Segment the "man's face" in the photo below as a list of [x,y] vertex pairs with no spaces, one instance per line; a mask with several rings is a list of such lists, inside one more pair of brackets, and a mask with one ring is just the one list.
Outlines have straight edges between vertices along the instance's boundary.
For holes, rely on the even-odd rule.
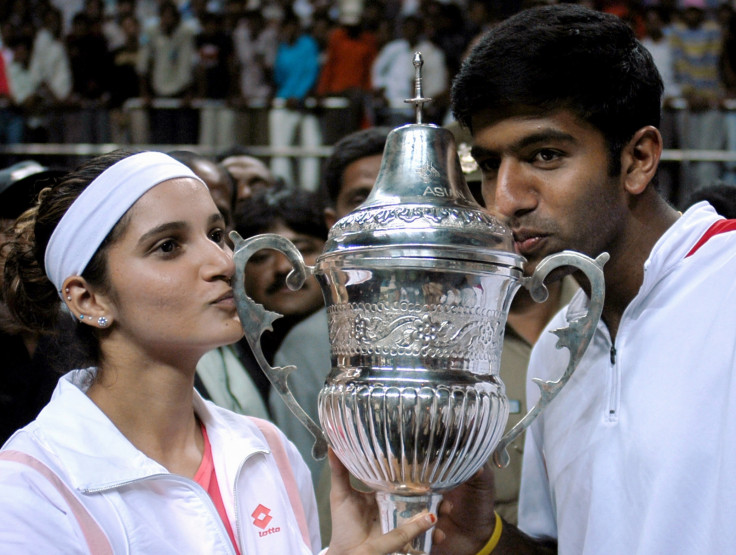
[[502,218],[512,229],[517,250],[528,260],[524,271],[530,275],[545,256],[567,249],[578,251],[593,257],[608,249],[623,225],[627,208],[622,176],[609,176],[609,156],[603,134],[565,109],[549,114],[523,114],[501,119],[483,111],[473,118],[473,153],[483,174],[483,195],[487,208]]
[[231,205],[234,185],[227,171],[220,165],[211,160],[203,159],[197,159],[191,166],[194,173],[204,181],[208,188],[215,204],[228,221],[230,220],[232,211]]
[[236,202],[249,198],[256,192],[262,189],[270,188],[275,185],[276,179],[265,164],[257,158],[245,155],[236,155],[225,158],[222,162],[222,164],[234,179],[236,188]]
[[[266,249],[257,252],[248,261],[245,271],[245,289],[249,297],[267,309],[286,316],[307,316],[322,306],[324,302],[319,284],[314,276],[310,275],[299,290],[293,291],[286,286],[286,277],[294,267],[284,255],[274,250]],[[289,239],[302,254],[305,264],[313,266],[324,248],[325,241],[320,238],[296,232],[279,221],[265,232],[275,233]]]
[[349,164],[343,172],[342,183],[335,205],[334,209],[330,208],[325,211],[325,218],[328,228],[332,227],[336,221],[350,213],[363,203],[372,190],[379,172],[382,159],[381,153],[357,159]]

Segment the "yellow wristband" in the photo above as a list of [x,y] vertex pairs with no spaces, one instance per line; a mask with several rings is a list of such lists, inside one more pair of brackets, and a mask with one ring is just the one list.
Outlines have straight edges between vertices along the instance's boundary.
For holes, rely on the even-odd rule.
[[476,555],[490,555],[498,544],[502,533],[503,526],[503,522],[501,518],[498,513],[494,511],[495,517],[495,527],[492,535],[486,544]]

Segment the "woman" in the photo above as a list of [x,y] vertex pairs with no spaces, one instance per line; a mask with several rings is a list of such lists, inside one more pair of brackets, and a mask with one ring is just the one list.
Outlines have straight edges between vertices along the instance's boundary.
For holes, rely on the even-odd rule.
[[[12,436],[0,454],[0,545],[12,552],[111,553],[313,553],[319,550],[319,533],[310,476],[295,448],[270,424],[226,411],[202,400],[192,389],[197,360],[208,350],[237,341],[242,335],[230,284],[235,268],[224,237],[224,222],[205,185],[186,167],[165,154],[152,152],[132,154],[118,151],[94,159],[41,193],[38,205],[21,217],[5,268],[5,295],[10,309],[25,326],[36,329],[51,325],[61,302],[77,321],[77,333],[97,362],[95,367],[71,371],[60,380],[53,398],[35,421]],[[425,515],[384,536],[375,529],[375,502],[350,490],[345,470],[332,458],[338,474],[333,494],[334,518],[341,523],[327,553],[389,553],[431,526],[435,515]]]

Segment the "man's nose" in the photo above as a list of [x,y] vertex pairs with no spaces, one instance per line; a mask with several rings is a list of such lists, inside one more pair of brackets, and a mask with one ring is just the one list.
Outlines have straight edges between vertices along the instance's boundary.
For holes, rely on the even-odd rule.
[[493,184],[490,207],[503,217],[511,218],[534,208],[535,199],[531,186],[522,164],[513,158],[503,160],[500,165]]
[[286,256],[280,253],[275,253],[273,262],[274,266],[274,270],[278,273],[283,274],[288,274],[293,268],[292,264]]

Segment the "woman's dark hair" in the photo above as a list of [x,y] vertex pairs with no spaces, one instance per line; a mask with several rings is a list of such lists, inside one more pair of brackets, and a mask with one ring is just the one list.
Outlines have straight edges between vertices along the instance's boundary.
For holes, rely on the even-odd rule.
[[602,132],[608,144],[611,161],[609,171],[613,174],[620,172],[620,152],[638,129],[646,125],[659,126],[663,84],[651,55],[637,40],[630,26],[618,17],[572,4],[560,4],[527,9],[500,23],[484,35],[465,60],[452,85],[452,111],[458,121],[472,130],[472,117],[486,111],[494,116],[503,117],[525,110],[546,113],[565,108]]
[[267,232],[274,224],[281,222],[295,232],[325,240],[327,239],[328,230],[324,218],[324,207],[318,194],[307,190],[291,188],[284,186],[278,186],[257,192],[254,196],[240,201],[236,207],[234,218],[234,229],[244,238]]
[[[44,260],[47,245],[54,230],[63,216],[77,197],[100,174],[115,163],[131,155],[133,151],[117,150],[88,161],[75,170],[58,179],[54,185],[41,191],[36,205],[21,215],[16,222],[14,236],[5,246],[7,254],[4,267],[3,298],[12,316],[23,328],[36,333],[54,332],[62,313],[59,293],[46,274]],[[124,232],[128,218],[124,216],[110,232],[86,267],[82,274],[87,282],[103,291],[108,291],[109,286],[105,253],[107,248]],[[91,363],[98,363],[100,355],[96,328],[80,324],[75,330]]]

